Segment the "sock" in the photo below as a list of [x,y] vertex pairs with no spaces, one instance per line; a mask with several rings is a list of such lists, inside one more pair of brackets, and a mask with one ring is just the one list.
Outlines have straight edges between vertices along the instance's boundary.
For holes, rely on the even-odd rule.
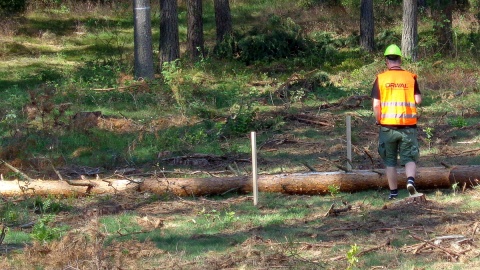
[[393,189],[395,190],[390,190],[390,194],[388,198],[391,199],[389,200],[396,199],[398,196],[398,189]]
[[407,179],[407,183],[409,183],[414,184],[415,182],[415,181],[414,177],[408,177]]

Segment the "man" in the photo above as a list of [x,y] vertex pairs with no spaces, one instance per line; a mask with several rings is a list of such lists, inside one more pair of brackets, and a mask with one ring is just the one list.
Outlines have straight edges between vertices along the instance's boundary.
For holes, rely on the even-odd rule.
[[419,150],[417,136],[417,107],[422,101],[421,95],[417,81],[417,75],[409,72],[401,68],[401,50],[397,45],[393,44],[386,48],[384,55],[388,70],[378,75],[373,86],[371,96],[373,99],[373,109],[376,119],[376,123],[380,126],[378,151],[386,167],[386,173],[390,191],[389,199],[394,199],[398,197],[397,164],[397,157],[400,156],[401,165],[405,166],[405,170],[407,179],[407,189],[411,196],[416,193],[415,183],[416,167],[416,163],[419,157]]

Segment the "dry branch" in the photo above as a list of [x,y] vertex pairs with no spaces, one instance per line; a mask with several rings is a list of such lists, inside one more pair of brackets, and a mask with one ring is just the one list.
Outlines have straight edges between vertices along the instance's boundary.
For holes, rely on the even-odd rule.
[[455,261],[457,261],[460,256],[461,255],[457,253],[435,244],[427,240],[425,240],[413,234],[410,234],[412,238],[413,238],[422,242],[429,246],[436,248],[441,250],[448,255]]
[[33,179],[32,179],[27,175],[16,168],[7,162],[3,160],[0,160],[0,164],[3,164],[16,173],[20,174],[20,175],[28,181],[33,181]]
[[480,222],[476,222],[472,232],[472,238],[473,238],[475,234],[477,229],[479,226]]
[[345,206],[347,207],[336,209],[334,208],[335,204],[332,204],[330,208],[324,216],[326,217],[331,216],[336,216],[340,213],[350,211],[352,208],[352,206],[350,205]]
[[2,227],[0,237],[0,245],[1,245],[4,239],[6,234],[7,228],[6,226],[2,224]]
[[59,172],[53,165],[51,162],[51,166],[54,171],[57,175],[61,181],[66,181],[69,185],[76,186],[80,186],[87,187],[86,191],[84,192],[87,194],[89,194],[92,188],[94,188],[96,185],[92,183],[77,182],[73,182],[70,180],[64,180],[62,176]]
[[303,123],[318,125],[323,126],[327,126],[334,127],[335,125],[331,123],[324,121],[323,120],[318,118],[319,117],[304,115],[293,115],[291,116],[294,120],[295,119],[300,122],[305,122]]
[[390,245],[390,239],[387,239],[384,243],[374,247],[372,247],[368,249],[361,251],[357,254],[357,256],[361,256],[369,252],[374,251],[375,251],[384,247]]

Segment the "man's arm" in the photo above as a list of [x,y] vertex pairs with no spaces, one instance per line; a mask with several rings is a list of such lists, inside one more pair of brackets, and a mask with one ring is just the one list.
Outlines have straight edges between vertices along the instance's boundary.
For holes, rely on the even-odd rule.
[[371,97],[373,100],[373,110],[376,121],[376,123],[380,123],[381,110],[380,95],[378,85],[378,78],[376,78],[372,88]]
[[374,98],[373,101],[373,110],[375,118],[377,123],[380,123],[381,113],[381,104],[379,99]]
[[416,78],[415,77],[414,90],[414,96],[416,105],[420,105],[422,101],[421,93],[419,89],[418,83]]
[[419,94],[415,94],[415,97],[414,95],[416,105],[420,105],[422,101],[422,96]]

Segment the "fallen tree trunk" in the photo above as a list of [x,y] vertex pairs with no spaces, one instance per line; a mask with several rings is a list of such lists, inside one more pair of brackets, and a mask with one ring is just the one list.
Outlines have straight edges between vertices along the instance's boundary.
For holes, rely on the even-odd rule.
[[[243,193],[252,192],[252,181],[250,176],[241,176],[239,177],[197,178],[147,178],[134,183],[130,180],[78,181],[88,184],[88,186],[70,185],[64,181],[33,181],[25,186],[25,182],[13,181],[0,181],[0,193],[4,196],[10,196],[26,194],[46,195],[50,194],[71,196],[89,194],[113,193],[130,189],[160,194],[170,193],[180,196],[194,196],[217,195],[233,191]],[[328,194],[332,186],[342,192],[354,192],[372,189],[388,188],[385,171],[380,169],[375,171],[363,170],[357,170],[349,172],[317,172],[271,175],[261,175],[258,179],[258,188],[260,192],[274,192],[290,194],[304,194],[309,195]],[[468,187],[480,184],[480,166],[456,166],[451,168],[437,167],[430,167],[418,168],[416,182],[418,189],[439,189],[450,188],[457,182],[459,187],[464,185]],[[399,188],[405,188],[406,184],[404,170],[398,170]]]
[[41,196],[46,195],[75,196],[81,196],[93,194],[104,194],[108,193],[112,194],[119,191],[124,191],[128,189],[138,189],[137,184],[132,184],[132,182],[128,180],[108,180],[110,181],[94,180],[89,181],[81,180],[71,180],[69,185],[69,182],[58,180],[44,180],[20,181],[14,180],[16,181],[0,181],[0,194],[5,197],[24,195],[37,195]]
[[[261,175],[258,179],[258,188],[260,192],[274,192],[292,194],[303,194],[312,195],[329,193],[329,187],[337,187],[342,192],[354,192],[371,189],[388,188],[388,184],[385,175],[385,170],[357,170],[350,172],[316,172],[274,175]],[[140,187],[141,190],[147,190],[154,193],[161,194],[169,192],[181,196],[198,196],[220,194],[230,191],[235,191],[247,193],[252,191],[252,184],[251,177],[234,177],[232,178],[193,178],[185,179],[179,178],[157,179],[146,179]],[[467,186],[480,185],[480,166],[457,166],[452,168],[434,167],[419,168],[417,171],[416,184],[419,189],[451,188],[454,183]],[[399,188],[406,188],[406,179],[404,170],[398,170]]]

